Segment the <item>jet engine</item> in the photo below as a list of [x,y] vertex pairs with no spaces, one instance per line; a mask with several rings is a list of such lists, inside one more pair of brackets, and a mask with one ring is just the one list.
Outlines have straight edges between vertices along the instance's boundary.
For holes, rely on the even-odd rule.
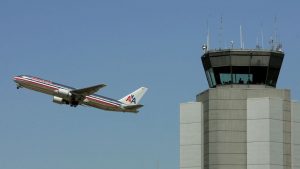
[[63,97],[70,97],[72,95],[70,91],[65,89],[59,89],[54,91],[56,92],[56,93]]
[[69,102],[60,97],[54,96],[53,98],[53,102],[59,104],[69,104]]

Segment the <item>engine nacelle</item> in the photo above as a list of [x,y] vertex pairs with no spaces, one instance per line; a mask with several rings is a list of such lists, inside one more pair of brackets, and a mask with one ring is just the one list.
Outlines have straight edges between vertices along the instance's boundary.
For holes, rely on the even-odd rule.
[[67,101],[60,97],[54,96],[53,98],[53,102],[59,104],[69,104],[68,101]]
[[56,93],[63,97],[70,97],[72,95],[70,91],[65,89],[59,89],[54,91],[56,92]]

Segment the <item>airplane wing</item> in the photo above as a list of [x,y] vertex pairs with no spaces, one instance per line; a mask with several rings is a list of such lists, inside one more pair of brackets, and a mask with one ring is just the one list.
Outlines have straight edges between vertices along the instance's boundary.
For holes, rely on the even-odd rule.
[[92,94],[96,92],[100,89],[106,86],[105,84],[100,84],[98,85],[97,85],[85,88],[72,90],[71,93],[75,94],[76,95],[87,96]]

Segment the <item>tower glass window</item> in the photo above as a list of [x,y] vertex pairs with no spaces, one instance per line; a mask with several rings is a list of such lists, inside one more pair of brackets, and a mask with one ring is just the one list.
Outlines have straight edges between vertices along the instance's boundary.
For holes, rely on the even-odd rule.
[[202,57],[202,61],[206,74],[209,86],[213,88],[218,86],[235,84],[244,85],[249,85],[253,84],[260,85],[264,85],[274,87],[276,87],[276,85],[284,55],[284,53],[280,51],[258,50],[237,50],[232,49],[228,50],[207,51]]

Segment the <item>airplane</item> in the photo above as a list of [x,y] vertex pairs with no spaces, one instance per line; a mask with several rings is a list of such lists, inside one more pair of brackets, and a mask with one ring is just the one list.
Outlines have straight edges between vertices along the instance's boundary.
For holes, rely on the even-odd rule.
[[52,82],[52,81],[41,79],[41,78],[28,75],[21,75],[13,77],[13,79],[17,86],[17,90],[23,87],[29,89],[47,94],[53,96],[53,102],[59,104],[66,104],[72,107],[76,107],[78,105],[85,105],[105,110],[112,111],[125,112],[138,113],[139,108],[144,106],[139,103],[141,99],[148,89],[146,87],[142,87],[133,92],[118,100],[113,99],[95,94],[98,90],[106,86],[105,84],[101,84],[85,88],[78,89],[68,86]]

